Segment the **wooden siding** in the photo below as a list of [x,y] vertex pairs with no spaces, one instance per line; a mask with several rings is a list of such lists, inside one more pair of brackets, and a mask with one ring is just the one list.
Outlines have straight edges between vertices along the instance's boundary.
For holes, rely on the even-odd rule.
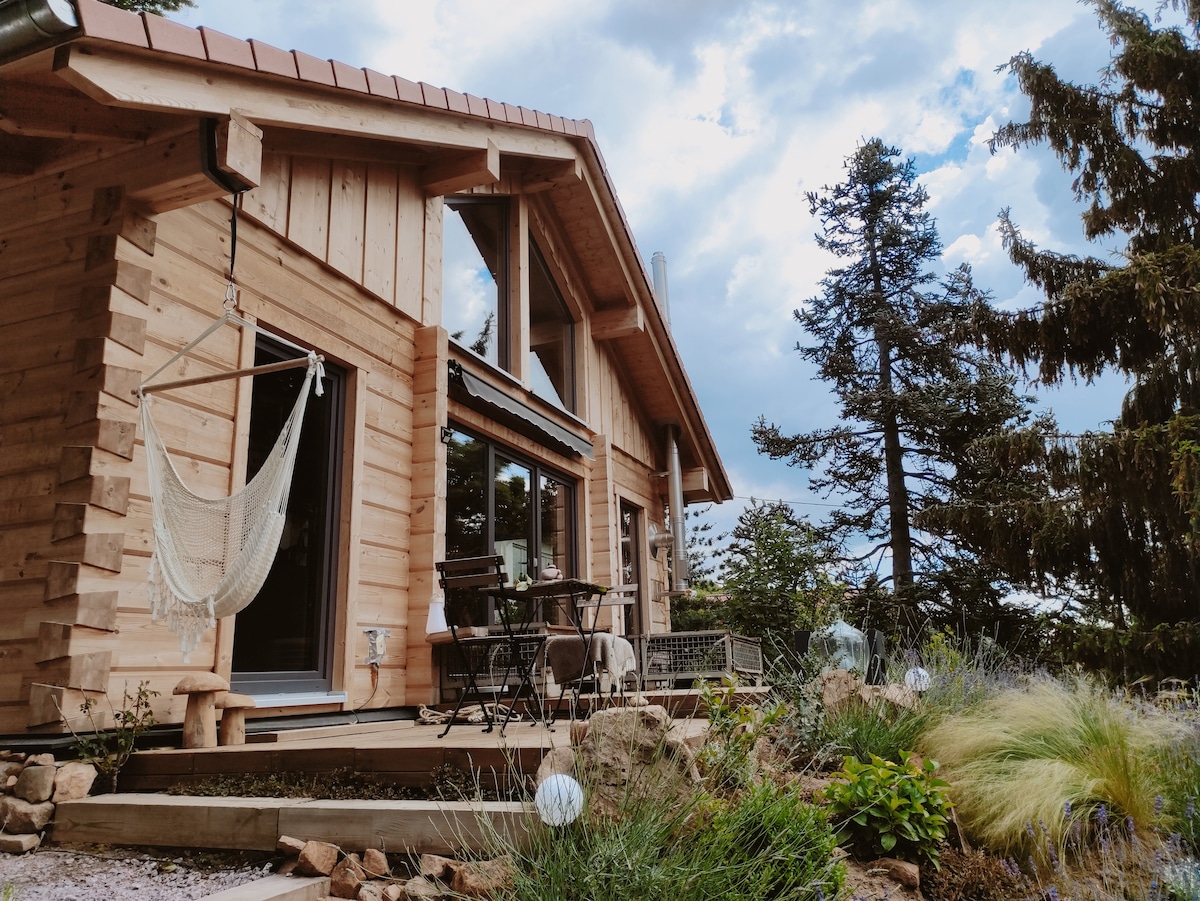
[[413,167],[278,154],[266,151],[263,156],[262,183],[244,196],[243,209],[271,229],[418,322],[422,321],[422,273],[421,268],[425,199]]

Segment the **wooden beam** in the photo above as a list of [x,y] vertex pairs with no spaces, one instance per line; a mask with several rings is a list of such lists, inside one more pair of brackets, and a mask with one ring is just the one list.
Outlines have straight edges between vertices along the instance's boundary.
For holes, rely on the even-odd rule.
[[290,156],[313,157],[355,162],[384,163],[397,165],[424,166],[429,162],[431,152],[423,149],[419,150],[391,141],[332,134],[309,130],[270,127],[264,128],[263,143],[264,151]]
[[304,82],[287,82],[189,60],[154,56],[134,57],[105,47],[70,44],[58,48],[54,69],[62,79],[103,104],[188,115],[193,117],[226,116],[234,109],[263,128],[273,126],[453,148],[486,150],[490,140],[502,154],[544,159],[574,159],[576,137],[488,120],[448,115],[443,111]]
[[578,184],[583,178],[583,162],[577,158],[572,160],[543,162],[537,163],[521,172],[521,188],[524,193],[535,193],[566,185]]
[[169,122],[161,114],[139,114],[104,106],[72,90],[31,83],[9,83],[0,98],[0,129],[11,134],[35,137],[67,138],[99,142],[131,142],[144,141],[156,130]]
[[591,316],[591,333],[594,340],[613,340],[646,332],[643,312],[640,305],[628,308],[599,311]]
[[422,169],[420,181],[427,197],[450,194],[498,182],[500,177],[500,154],[498,146],[489,140],[485,149],[461,153]]

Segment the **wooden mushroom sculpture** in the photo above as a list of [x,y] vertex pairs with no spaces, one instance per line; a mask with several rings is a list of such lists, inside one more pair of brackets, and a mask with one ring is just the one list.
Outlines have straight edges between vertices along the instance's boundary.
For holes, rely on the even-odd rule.
[[220,695],[217,700],[216,706],[223,711],[220,722],[218,739],[220,746],[233,745],[240,745],[245,743],[245,718],[246,710],[256,707],[254,699],[248,696],[231,692],[227,692]]
[[179,682],[173,691],[173,695],[187,695],[188,699],[183,726],[183,748],[188,749],[216,747],[217,743],[216,714],[216,697],[219,692],[228,692],[229,686],[227,681],[214,673],[205,672],[188,675]]

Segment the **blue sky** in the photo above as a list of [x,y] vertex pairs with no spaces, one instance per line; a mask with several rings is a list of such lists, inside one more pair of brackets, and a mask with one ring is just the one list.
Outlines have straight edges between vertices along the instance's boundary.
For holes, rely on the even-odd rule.
[[[587,0],[339,0],[197,0],[198,6],[174,17],[230,34],[591,122],[644,259],[661,250],[668,259],[672,329],[739,499],[708,514],[719,529],[730,526],[748,497],[789,500],[813,520],[829,509],[827,501],[808,492],[806,474],[756,454],[748,433],[759,413],[792,433],[832,425],[838,416],[834,401],[793,349],[804,336],[791,313],[813,295],[831,261],[817,249],[805,194],[842,179],[842,162],[862,140],[878,137],[915,158],[951,265],[968,262],[1002,307],[1030,306],[1038,301],[1001,250],[994,221],[1003,206],[1038,245],[1085,253],[1068,177],[1042,149],[990,155],[985,142],[998,125],[1023,115],[1026,107],[1012,80],[994,70],[1017,52],[1028,50],[1074,80],[1095,81],[1111,50],[1090,9],[1072,0],[1009,0],[1005,5],[959,0]],[[1120,383],[1111,378],[1095,387],[1076,386],[1040,396],[1068,429],[1094,428],[1117,413]]]

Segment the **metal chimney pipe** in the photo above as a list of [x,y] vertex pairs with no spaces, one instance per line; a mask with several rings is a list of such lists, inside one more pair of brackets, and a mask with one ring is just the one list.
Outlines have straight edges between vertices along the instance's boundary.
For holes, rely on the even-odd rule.
[[660,251],[656,251],[652,256],[651,262],[654,292],[660,304],[669,326],[670,324],[670,313],[669,292],[667,278],[666,259],[664,254]]
[[13,56],[20,52],[50,45],[79,26],[79,20],[74,6],[67,0],[9,0],[9,2],[0,2],[0,57]]
[[672,560],[673,560],[671,592],[682,592],[688,588],[688,560],[686,542],[685,508],[683,496],[682,470],[678,444],[678,427],[673,424],[666,426],[666,438],[668,493],[668,498],[670,509],[670,526],[673,537]]

